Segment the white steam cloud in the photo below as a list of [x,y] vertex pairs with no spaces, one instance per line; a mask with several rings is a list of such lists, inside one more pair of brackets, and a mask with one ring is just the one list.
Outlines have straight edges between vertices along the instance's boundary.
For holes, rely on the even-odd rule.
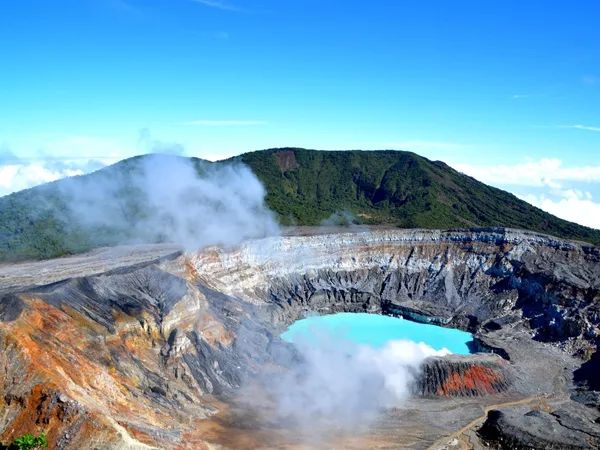
[[121,230],[123,234],[122,242],[172,242],[182,245],[189,250],[195,250],[209,245],[234,246],[246,239],[278,234],[279,228],[273,214],[266,206],[264,200],[266,192],[261,183],[248,167],[240,163],[217,164],[196,160],[195,164],[188,159],[170,155],[151,155],[133,163],[125,170],[117,170],[113,167],[86,177],[72,179],[60,186],[61,192],[67,201],[71,215],[85,228],[93,227],[100,230]]
[[315,337],[313,329],[311,336],[295,336],[294,343],[302,357],[302,363],[278,379],[271,381],[271,388],[276,402],[280,419],[295,425],[311,436],[319,433],[314,428],[317,423],[326,430],[347,429],[366,425],[383,409],[401,406],[410,394],[424,360],[431,356],[442,356],[452,353],[446,349],[436,350],[422,342],[418,343],[405,340],[390,341],[380,348],[357,344],[328,333],[321,333]]

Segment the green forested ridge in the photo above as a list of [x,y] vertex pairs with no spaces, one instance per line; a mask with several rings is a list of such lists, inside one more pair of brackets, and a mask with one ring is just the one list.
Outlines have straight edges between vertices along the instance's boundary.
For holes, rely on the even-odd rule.
[[[277,213],[282,224],[317,225],[338,211],[350,211],[359,222],[367,224],[390,224],[402,227],[445,228],[461,228],[498,226],[527,229],[600,245],[600,231],[562,220],[528,204],[509,193],[486,185],[453,169],[442,162],[433,162],[410,152],[394,151],[320,151],[288,148],[258,151],[244,154],[217,164],[241,160],[250,167],[267,188],[267,205]],[[47,258],[81,251],[101,245],[110,245],[127,240],[129,229],[113,229],[109,226],[86,225],[81,220],[71,217],[61,187],[65,182],[83,186],[91,180],[100,179],[114,181],[119,210],[133,223],[145,214],[143,200],[127,183],[143,156],[125,160],[92,174],[47,184],[0,198],[0,259]],[[199,167],[197,158],[192,160]]]
[[[440,161],[431,161],[410,152],[394,151],[318,151],[299,149],[275,149],[248,153],[238,157],[251,167],[267,188],[267,201],[270,207],[278,213],[284,223],[317,224],[336,211],[349,210],[363,223],[372,224],[386,223],[406,227],[441,228],[501,226],[527,229],[564,237],[600,244],[600,231],[575,224],[558,218],[526,203],[510,193],[491,187],[457,171]],[[285,164],[281,164],[281,154],[286,154]],[[295,164],[289,162],[293,158]]]

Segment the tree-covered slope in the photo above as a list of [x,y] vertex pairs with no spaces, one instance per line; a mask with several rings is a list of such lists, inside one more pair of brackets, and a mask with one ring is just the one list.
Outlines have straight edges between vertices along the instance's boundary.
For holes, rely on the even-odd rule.
[[[267,203],[283,224],[318,225],[335,213],[346,212],[352,213],[356,221],[368,224],[390,224],[403,227],[444,228],[498,226],[529,229],[562,237],[600,244],[600,231],[585,227],[554,217],[506,192],[486,185],[453,169],[441,162],[433,162],[412,153],[397,151],[320,151],[288,148],[251,152],[216,164],[241,161],[248,165],[267,189]],[[78,252],[101,245],[109,245],[133,239],[131,232],[140,218],[152,213],[145,208],[143,196],[131,183],[144,156],[126,160],[91,174],[44,185],[0,198],[0,259],[44,258]],[[68,206],[71,199],[64,194],[88,190],[98,182],[111,186],[111,197],[99,201],[114,203],[114,212],[127,219],[117,229],[110,220],[89,222],[83,217],[73,217],[73,212]],[[199,171],[204,163],[193,157],[192,162]]]
[[302,224],[317,224],[336,211],[349,210],[362,222],[373,224],[388,223],[406,227],[440,228],[498,226],[529,229],[562,237],[600,243],[600,231],[582,226],[560,219],[537,208],[500,189],[491,187],[457,171],[440,161],[433,162],[410,152],[394,151],[318,151],[299,149],[275,149],[244,154],[238,157],[251,167],[267,188],[267,202],[281,217],[284,222]]

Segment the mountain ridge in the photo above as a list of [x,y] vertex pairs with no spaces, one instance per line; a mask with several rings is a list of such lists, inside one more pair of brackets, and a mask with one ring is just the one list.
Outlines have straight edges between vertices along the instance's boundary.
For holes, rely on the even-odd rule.
[[[241,160],[251,168],[267,188],[267,204],[286,219],[285,213],[294,213],[299,205],[312,209],[313,217],[302,216],[298,224],[302,226],[307,219],[317,224],[329,215],[346,208],[357,215],[361,222],[374,224],[389,223],[405,228],[461,228],[497,226],[528,229],[572,239],[591,239],[594,244],[600,243],[600,230],[596,230],[557,218],[505,191],[487,185],[454,169],[441,161],[431,161],[412,152],[390,150],[372,151],[319,151],[293,148],[279,148],[247,153],[225,161]],[[345,170],[353,176],[341,180],[338,173]],[[286,195],[281,195],[276,182],[285,188]],[[376,215],[370,220],[369,213]],[[277,157],[285,153],[285,158]]]
[[[249,167],[266,189],[266,204],[276,214],[283,225],[306,225],[359,223],[370,225],[390,225],[405,228],[451,229],[456,228],[500,227],[526,229],[568,239],[578,240],[600,245],[600,231],[559,219],[502,190],[489,186],[455,170],[442,161],[431,161],[412,152],[392,150],[362,150],[330,151],[285,147],[250,152],[212,163],[194,157],[186,158],[201,173],[202,167],[240,162]],[[129,230],[107,226],[95,227],[81,225],[69,212],[68,203],[60,189],[69,183],[79,189],[92,179],[106,179],[120,186],[117,194],[122,214],[134,225],[138,216],[144,214],[139,195],[131,187],[131,180],[140,169],[140,163],[151,155],[141,155],[120,161],[90,174],[61,180],[0,197],[0,260],[49,258],[130,241]]]

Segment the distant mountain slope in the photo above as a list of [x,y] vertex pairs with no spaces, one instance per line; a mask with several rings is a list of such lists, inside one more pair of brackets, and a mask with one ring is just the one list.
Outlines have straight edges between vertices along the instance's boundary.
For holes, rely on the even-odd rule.
[[[241,160],[250,167],[267,188],[267,203],[284,224],[316,225],[336,213],[349,212],[362,224],[391,224],[403,227],[444,228],[498,226],[529,229],[562,237],[600,244],[600,231],[578,225],[558,218],[528,204],[509,193],[486,185],[451,168],[442,162],[433,162],[412,153],[399,151],[321,151],[288,148],[250,152],[214,165]],[[97,246],[113,244],[131,239],[130,230],[135,228],[136,221],[149,212],[144,210],[143,199],[129,181],[138,172],[143,156],[125,160],[91,174],[47,184],[0,198],[0,260],[53,257],[83,251]],[[113,198],[115,212],[125,218],[128,225],[116,229],[108,219],[103,225],[87,224],[84,217],[73,217],[67,205],[69,201],[64,195],[64,187],[69,185],[70,191],[85,190],[95,179],[114,185]],[[191,158],[198,170],[207,162]]]
[[491,187],[457,171],[440,161],[434,162],[410,152],[396,151],[318,151],[299,149],[273,149],[242,154],[239,158],[249,166],[267,187],[267,202],[281,217],[284,223],[317,224],[335,212],[345,209],[353,213],[361,222],[370,224],[389,223],[404,227],[438,228],[500,226],[533,230],[571,239],[577,239],[600,244],[600,231],[560,219],[533,206],[502,190]]

